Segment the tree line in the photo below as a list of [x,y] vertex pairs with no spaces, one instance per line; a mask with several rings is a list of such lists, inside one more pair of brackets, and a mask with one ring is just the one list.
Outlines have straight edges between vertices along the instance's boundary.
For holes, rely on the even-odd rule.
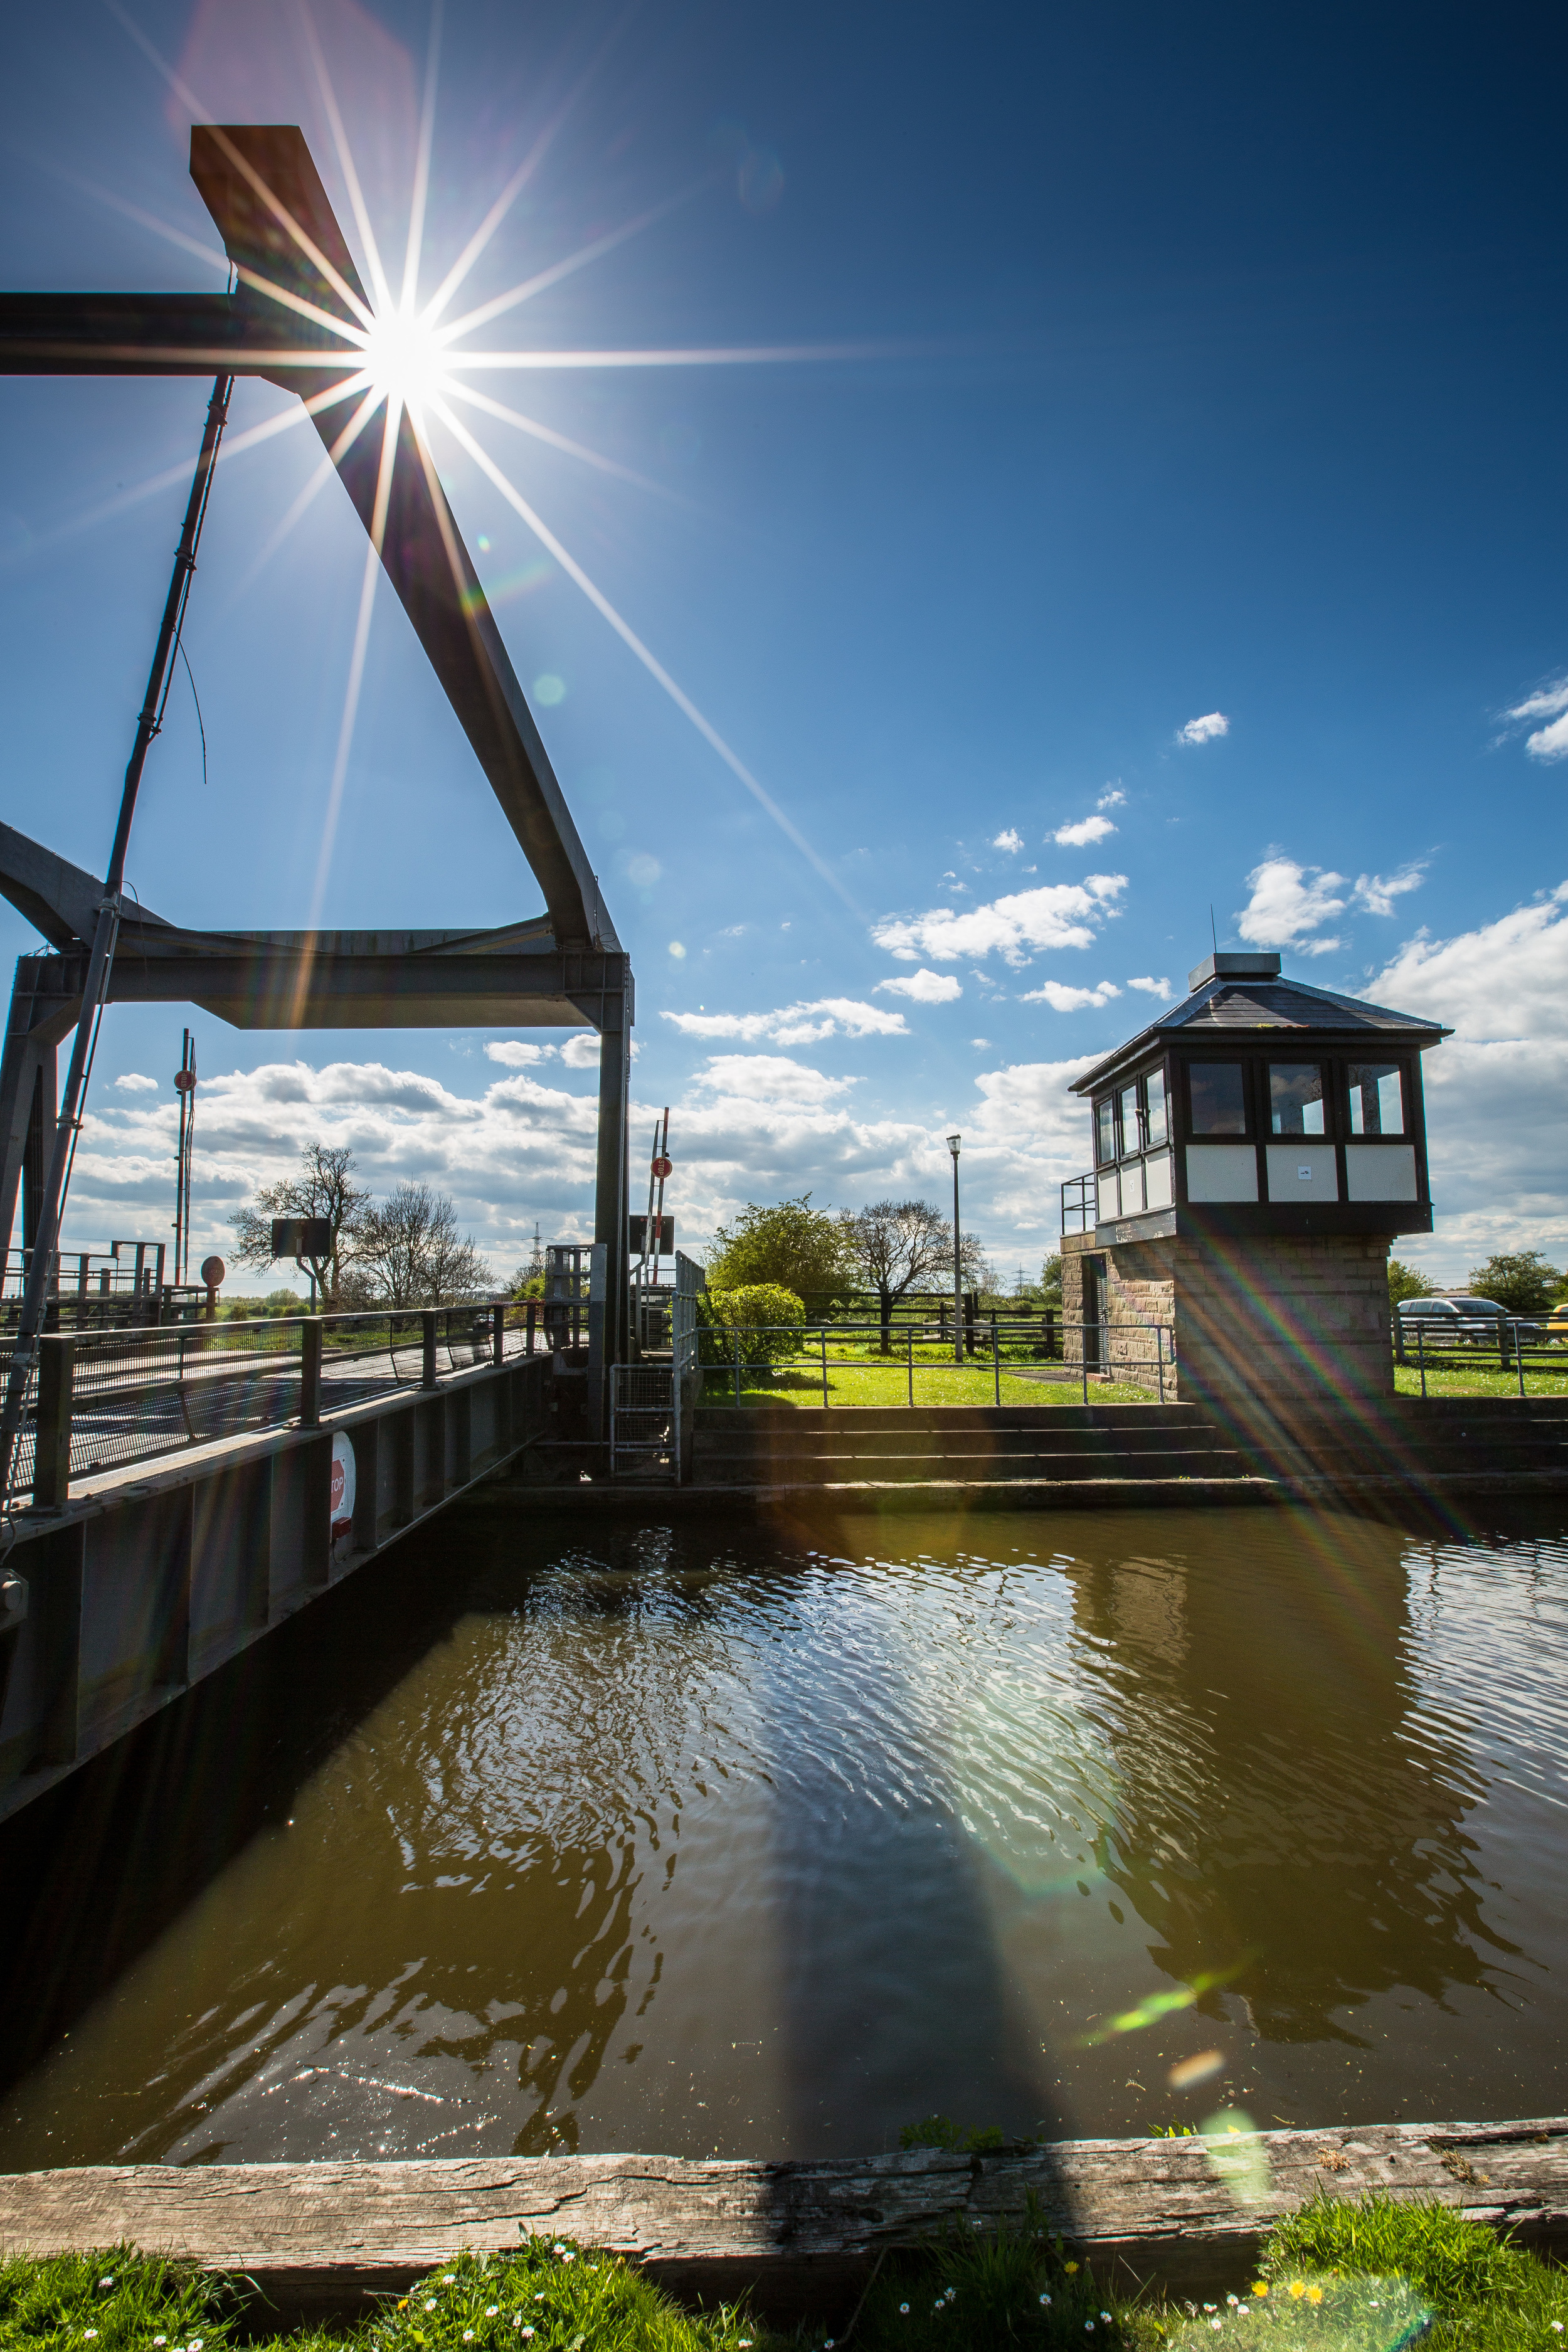
[[472,1239],[461,1234],[452,1197],[423,1181],[404,1182],[380,1202],[356,1180],[354,1156],[347,1147],[305,1146],[298,1173],[259,1189],[254,1202],[231,1217],[239,1265],[264,1268],[272,1265],[271,1225],[274,1218],[310,1218],[326,1221],[332,1244],[326,1255],[304,1260],[314,1275],[321,1305],[329,1310],[439,1306],[495,1296],[495,1278]]
[[[898,1304],[910,1293],[929,1289],[952,1291],[954,1272],[952,1222],[927,1201],[885,1198],[856,1211],[814,1210],[809,1193],[766,1206],[750,1202],[729,1224],[717,1227],[705,1270],[710,1290],[728,1292],[768,1286],[822,1305],[868,1290],[878,1298],[881,1324],[887,1327]],[[994,1296],[1000,1287],[976,1235],[963,1234],[959,1249],[963,1288]],[[1047,1260],[1037,1294],[1047,1303],[1059,1303],[1059,1258]]]

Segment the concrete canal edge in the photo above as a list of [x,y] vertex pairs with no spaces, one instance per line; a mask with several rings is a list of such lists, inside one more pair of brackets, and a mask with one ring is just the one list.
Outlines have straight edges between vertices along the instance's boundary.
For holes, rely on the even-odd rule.
[[840,2310],[883,2249],[910,2247],[947,2222],[984,2227],[1023,2213],[1027,2200],[1104,2274],[1188,2294],[1243,2282],[1266,2229],[1321,2189],[1352,2197],[1372,2189],[1441,2201],[1545,2252],[1568,2248],[1568,2117],[1498,2122],[1296,2128],[1222,2138],[1089,2139],[1035,2144],[984,2157],[933,2150],[807,2162],[687,2159],[649,2154],[299,2164],[89,2167],[0,2177],[0,2253],[43,2254],[121,2242],[250,2278],[287,2318],[352,2312],[461,2252],[508,2251],[525,2234],[557,2233],[627,2256],[684,2300],[709,2304],[749,2292],[761,2311],[779,2318]]

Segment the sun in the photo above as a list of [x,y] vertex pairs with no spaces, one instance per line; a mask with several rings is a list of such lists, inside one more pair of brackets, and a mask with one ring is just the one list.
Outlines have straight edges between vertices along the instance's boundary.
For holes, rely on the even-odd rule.
[[367,334],[361,362],[376,394],[417,408],[450,389],[441,339],[413,304],[379,313]]

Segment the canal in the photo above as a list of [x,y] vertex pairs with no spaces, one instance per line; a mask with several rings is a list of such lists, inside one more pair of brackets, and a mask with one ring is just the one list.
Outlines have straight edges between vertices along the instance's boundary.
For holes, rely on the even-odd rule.
[[644,2148],[694,2155],[869,2153],[928,2112],[1042,2136],[1120,2134],[1239,2113],[1261,2125],[1542,2114],[1568,2109],[1563,1998],[1568,1951],[1568,1554],[1563,1517],[1415,1533],[1347,1513],[1261,1508],[870,1518],[766,1527],[715,1511],[662,1525],[543,1516],[533,1502],[458,1511],[326,1600],[0,1834],[7,1915],[0,2169],[132,2159],[189,2162]]

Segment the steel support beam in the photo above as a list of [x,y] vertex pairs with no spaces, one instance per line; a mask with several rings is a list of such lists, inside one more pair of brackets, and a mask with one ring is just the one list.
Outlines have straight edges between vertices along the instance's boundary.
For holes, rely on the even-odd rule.
[[[603,1035],[595,1231],[609,1249],[612,1362],[626,1353],[626,1138],[632,978],[569,809],[426,449],[402,413],[379,551],[382,563],[544,894],[548,941],[533,925],[471,935],[322,935],[183,933],[154,915],[126,916],[113,975],[112,1000],[195,1003],[241,1027],[590,1024]],[[0,373],[259,376],[313,400],[360,373],[370,304],[301,133],[294,126],[198,126],[192,131],[191,171],[239,275],[235,294],[0,294]],[[60,953],[19,963],[18,988],[70,1004],[102,891],[98,882],[8,828],[0,828],[0,887]],[[10,1233],[28,1112],[47,1039],[16,994],[0,1075],[0,1217]],[[373,531],[384,434],[374,417],[336,462],[365,530]],[[330,450],[347,419],[340,400],[327,403],[312,419]]]

